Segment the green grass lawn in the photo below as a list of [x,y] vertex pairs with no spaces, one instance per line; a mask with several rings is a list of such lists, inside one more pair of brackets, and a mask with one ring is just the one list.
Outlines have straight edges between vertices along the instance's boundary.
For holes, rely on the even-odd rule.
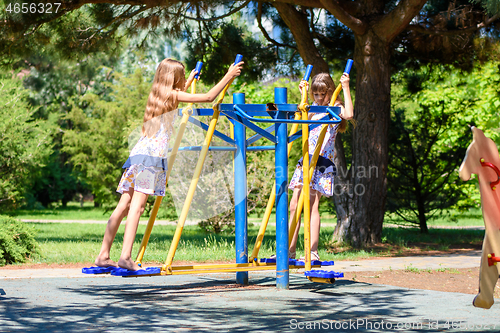
[[[416,246],[425,250],[446,250],[457,247],[469,247],[480,244],[484,236],[484,231],[480,230],[440,229],[432,229],[428,235],[423,235],[416,229],[390,228],[384,228],[382,238],[385,246],[366,250],[357,250],[346,247],[336,248],[331,241],[334,228],[327,225],[321,229],[319,254],[323,260],[352,260],[380,256],[396,255]],[[76,263],[92,263],[99,251],[105,228],[105,224],[55,223],[28,223],[36,230],[36,239],[39,244],[39,253],[31,258],[30,263],[57,263],[61,264]],[[175,256],[176,260],[200,262],[221,261],[234,261],[235,253],[234,235],[220,235],[206,234],[197,226],[186,226]],[[145,263],[161,263],[165,261],[172,238],[176,227],[159,225],[154,228],[144,259]],[[269,226],[258,257],[268,257],[275,252],[275,226]],[[118,259],[122,245],[124,226],[121,226],[114,243],[111,255],[113,259]],[[258,231],[258,226],[249,226],[249,254],[252,251]],[[138,235],[134,247],[133,254],[135,258],[146,225],[139,225]],[[301,235],[298,244],[298,254],[302,255],[303,243],[303,235]]]
[[[41,210],[20,210],[12,211],[7,214],[18,219],[27,220],[97,220],[106,221],[112,212],[112,210],[107,211],[103,208],[95,208],[91,202],[85,202],[82,208],[79,202],[70,202],[66,207],[58,206],[54,208],[50,208]],[[428,226],[432,227],[447,226],[445,227],[462,226],[484,226],[482,217],[482,213],[480,209],[472,209],[464,213],[458,212],[452,212],[451,216],[434,219],[428,221]],[[321,214],[322,223],[328,225],[336,225],[336,215],[323,211]],[[254,214],[249,216],[249,222],[260,224],[263,217]],[[385,223],[390,224],[395,223],[403,221],[392,216],[388,216]],[[142,222],[148,219],[146,212],[141,219]],[[275,221],[274,213],[270,216],[270,222]],[[162,219],[161,214],[159,219]]]
[[[13,216],[14,218],[22,220],[92,220],[107,221],[113,210],[107,210],[103,208],[97,208],[90,202],[85,202],[82,208],[80,202],[69,202],[65,208],[60,205],[53,208],[39,209],[33,209],[29,210],[25,209],[20,209],[8,212],[7,215]],[[148,218],[145,213],[140,221],[149,219]]]
[[[448,216],[432,219],[427,222],[428,227],[472,227],[477,226],[484,227],[484,221],[483,223],[482,213],[480,208],[474,208],[464,212],[460,212],[454,211]],[[398,218],[393,215],[387,215],[384,223],[387,224],[401,223],[404,221],[400,218]]]
[[[477,248],[481,243],[484,236],[484,230],[448,229],[431,229],[429,234],[423,235],[416,229],[387,227],[383,229],[382,242],[384,246],[363,250],[357,250],[335,244],[331,240],[336,221],[335,216],[322,213],[322,223],[319,254],[322,260],[346,260],[398,254],[415,247],[425,250],[445,250],[458,247]],[[36,238],[40,245],[39,253],[31,258],[31,263],[92,263],[98,253],[106,225],[87,223],[44,223],[28,222],[37,232]],[[205,262],[234,260],[235,252],[234,235],[220,235],[206,234],[197,226],[190,225],[185,227],[176,255],[175,260]],[[77,203],[69,203],[67,207],[60,207],[42,210],[18,210],[9,214],[19,219],[28,220],[97,220],[106,221],[111,213],[101,208],[94,208],[91,203],[86,203],[83,208]],[[175,230],[175,226],[156,225],[145,255],[144,261],[159,263],[164,262]],[[444,218],[431,221],[428,226],[440,227],[463,226],[483,226],[481,211],[477,209],[461,214],[456,213],[454,218]],[[268,257],[275,252],[275,216],[272,214],[259,257]],[[258,232],[261,216],[249,216],[249,254],[251,253]],[[121,250],[124,226],[121,226],[112,249],[112,259],[118,259]],[[134,247],[133,254],[135,258],[146,225],[139,225],[138,235]],[[303,243],[303,236],[299,236],[298,255],[302,255]],[[145,215],[141,220],[148,220]]]

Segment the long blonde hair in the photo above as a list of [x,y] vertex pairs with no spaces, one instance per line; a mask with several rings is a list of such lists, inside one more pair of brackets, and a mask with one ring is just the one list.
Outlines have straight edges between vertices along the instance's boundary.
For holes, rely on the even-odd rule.
[[[336,87],[334,81],[328,73],[319,73],[313,77],[310,90],[310,97],[314,100],[314,93],[325,93],[326,96],[328,96],[327,100],[330,100],[332,97]],[[342,133],[347,130],[348,121],[343,118],[337,129],[338,132]],[[343,101],[339,94],[335,102],[341,103],[343,106]]]
[[[164,59],[158,66],[155,75],[147,103],[144,116],[142,130],[142,134],[146,136],[151,137],[156,134],[163,124],[166,131],[170,134],[172,131],[172,125],[174,114],[169,112],[177,109],[179,103],[177,97],[177,92],[183,89],[186,81],[185,76],[185,67],[181,62],[171,59]],[[169,115],[162,116],[167,113]]]

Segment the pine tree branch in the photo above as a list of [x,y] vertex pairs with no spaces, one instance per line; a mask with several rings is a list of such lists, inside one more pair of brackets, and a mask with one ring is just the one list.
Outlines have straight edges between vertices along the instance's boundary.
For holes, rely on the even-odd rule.
[[409,25],[407,30],[414,31],[422,34],[429,35],[435,35],[450,36],[457,35],[474,32],[478,30],[486,27],[500,18],[500,14],[496,14],[490,18],[488,18],[484,21],[473,26],[463,29],[446,30],[432,29],[428,29],[422,26],[418,25]]
[[257,20],[258,26],[262,33],[266,39],[267,40],[273,44],[279,47],[287,47],[295,50],[298,49],[294,46],[287,44],[283,44],[278,42],[269,36],[269,35],[265,29],[262,24],[262,4],[263,3],[259,2],[258,7]]
[[182,17],[183,18],[195,21],[202,21],[206,22],[215,21],[225,18],[239,11],[247,6],[247,5],[252,1],[248,0],[241,5],[236,8],[231,9],[230,11],[220,16],[208,18],[197,17],[193,17],[188,15],[175,13],[167,12],[168,13],[172,15],[178,15]]
[[347,8],[349,1],[341,0],[320,0],[321,4],[333,15],[342,23],[352,30],[356,34],[361,35],[365,33],[367,28],[366,23],[352,15]]

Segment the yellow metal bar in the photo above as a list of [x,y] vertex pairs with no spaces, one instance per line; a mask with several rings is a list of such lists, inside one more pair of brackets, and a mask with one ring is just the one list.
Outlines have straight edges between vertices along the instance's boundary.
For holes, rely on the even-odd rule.
[[[166,178],[166,184],[168,184],[168,180],[175,161],[178,150],[189,118],[193,111],[193,103],[189,103],[186,108],[183,109],[183,116],[174,144],[173,148],[169,157],[168,162]],[[143,237],[136,260],[136,264],[141,264],[145,253],[146,249],[154,224],[155,220],[161,204],[163,197],[157,196]],[[195,78],[191,84],[191,93],[194,94],[196,93],[196,82],[199,81]]]
[[339,84],[333,94],[331,100],[329,104],[329,106],[334,106],[335,103],[339,94],[342,89],[342,87],[340,83]]
[[[275,203],[276,189],[275,183],[271,191],[263,218],[261,222],[260,228],[258,234],[254,247],[252,254],[249,259],[249,262],[253,262],[255,258],[258,258],[258,254],[260,250],[265,233],[271,213]],[[291,136],[296,133],[298,129],[299,124],[295,122],[292,126],[290,133]],[[288,144],[287,151],[288,156],[290,154],[294,140]],[[301,113],[297,112],[294,119],[297,120],[301,120]]]
[[200,154],[194,173],[192,181],[188,190],[187,196],[182,210],[179,219],[176,230],[169,251],[165,264],[162,267],[162,271],[170,270],[175,254],[189,210],[203,166],[218,119],[220,111],[219,109],[219,105],[223,100],[226,92],[234,79],[231,79],[220,94],[216,102],[213,106],[214,111]]
[[[252,263],[246,263],[240,264],[235,263],[223,264],[203,264],[191,265],[175,266],[171,266],[172,271],[186,270],[207,269],[228,269],[232,268],[255,267],[262,267],[271,266],[276,267],[276,263],[265,263],[256,262]],[[293,266],[293,265],[289,267],[293,267],[304,267],[302,266]],[[320,265],[316,265],[316,267],[320,267]]]
[[176,270],[168,271],[170,270],[162,271],[160,275],[188,275],[195,274],[218,273],[225,273],[238,272],[253,271],[276,270],[276,266],[258,266],[254,267],[242,267],[238,268],[216,269],[199,269],[182,271]]
[[243,263],[239,264],[237,263],[217,264],[202,264],[188,265],[176,266],[172,266],[172,271],[179,270],[205,269],[232,268],[250,267],[265,266],[276,266],[275,262],[271,264],[265,263],[253,262],[255,263]]
[[[186,275],[195,274],[218,273],[242,272],[249,271],[261,271],[276,270],[276,265],[267,265],[265,266],[259,266],[237,267],[232,267],[212,269],[198,269],[178,270],[174,268],[176,267],[172,265],[171,270],[162,271],[160,275]],[[290,268],[293,269],[300,269],[305,267],[303,266],[295,266],[291,265]]]
[[[305,270],[307,271],[311,270],[310,235],[310,189],[309,164],[309,145],[308,141],[309,131],[309,124],[302,124],[302,138],[303,150],[302,148],[303,156],[303,186],[301,191],[304,196],[304,241],[305,263]],[[301,110],[302,114],[302,119],[308,119],[308,109],[309,108],[305,107]]]
[[[305,263],[305,268],[307,272],[311,269],[310,250],[310,208],[309,201],[310,203],[309,174],[309,146],[308,142],[309,130],[309,125],[304,123],[302,126],[302,154],[303,163],[302,167],[303,173],[303,184],[301,193],[304,197],[304,241]],[[308,116],[309,106],[307,102],[308,84],[306,84],[302,90],[301,102],[298,107],[298,109],[302,115],[302,120],[309,120]],[[291,234],[289,229],[289,231],[289,237]]]

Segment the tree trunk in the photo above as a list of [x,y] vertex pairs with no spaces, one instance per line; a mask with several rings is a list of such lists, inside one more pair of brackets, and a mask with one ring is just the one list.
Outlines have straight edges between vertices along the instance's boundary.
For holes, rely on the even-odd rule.
[[426,222],[425,209],[425,205],[422,199],[421,198],[417,198],[418,213],[418,217],[419,221],[420,232],[423,233],[427,234],[428,232],[428,227]]
[[[355,108],[354,115],[357,125],[353,132],[352,149],[353,153],[349,187],[352,198],[335,199],[348,203],[347,212],[353,211],[345,218],[339,215],[338,224],[334,235],[337,240],[350,242],[354,247],[362,247],[380,241],[384,216],[387,187],[388,141],[388,130],[390,118],[390,88],[389,43],[381,40],[369,29],[365,34],[355,36],[355,44],[354,61],[356,68],[357,79]],[[348,192],[342,196],[349,196]]]

